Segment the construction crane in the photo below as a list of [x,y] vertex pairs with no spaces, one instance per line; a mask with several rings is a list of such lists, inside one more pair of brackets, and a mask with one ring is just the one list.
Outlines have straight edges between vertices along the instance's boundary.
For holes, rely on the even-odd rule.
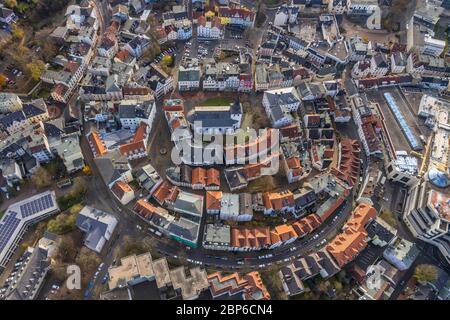
[[426,144],[425,145],[425,150],[422,154],[415,151],[411,151],[411,154],[416,156],[421,159],[422,159],[422,161],[420,169],[418,173],[418,177],[421,178],[422,178],[428,166],[427,165],[428,154],[429,152],[433,136],[434,135],[430,135]]

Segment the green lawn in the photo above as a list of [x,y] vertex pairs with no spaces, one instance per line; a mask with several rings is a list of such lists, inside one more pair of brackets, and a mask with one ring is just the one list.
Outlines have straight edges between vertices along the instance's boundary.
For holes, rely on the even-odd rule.
[[204,101],[199,105],[202,106],[228,106],[231,102],[232,104],[233,100],[229,98],[222,97],[218,97],[216,98],[211,98]]

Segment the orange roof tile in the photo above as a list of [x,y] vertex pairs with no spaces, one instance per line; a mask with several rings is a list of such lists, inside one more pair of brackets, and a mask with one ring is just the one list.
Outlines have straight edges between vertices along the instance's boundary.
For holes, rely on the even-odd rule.
[[377,217],[377,212],[375,208],[367,204],[363,203],[361,203],[354,209],[351,217],[346,224],[347,227],[351,227],[355,229],[356,230],[363,230],[365,225],[371,220]]
[[276,243],[280,241],[287,241],[290,239],[298,237],[298,236],[294,229],[291,225],[283,224],[285,225],[280,225],[275,227],[271,232],[271,239],[272,243]]
[[270,231],[268,227],[262,227],[249,229],[247,228],[243,228],[231,227],[231,241],[232,247],[251,248],[262,248],[271,245]]
[[197,167],[192,170],[192,184],[197,184],[206,185],[206,171],[205,169],[200,167]]
[[124,61],[130,54],[127,50],[123,49],[121,50],[116,54],[115,58],[116,58],[121,61]]
[[220,191],[207,191],[206,194],[206,206],[207,210],[220,210],[221,206],[222,192]]
[[120,145],[119,149],[122,155],[131,155],[137,153],[139,153],[145,151],[146,148],[144,143],[142,140],[137,142],[133,142],[126,144]]
[[158,208],[149,203],[143,199],[141,199],[137,201],[133,209],[135,212],[142,216],[146,218],[149,218],[154,214],[158,212]]
[[164,182],[159,185],[152,195],[157,202],[161,204],[163,204],[165,201],[174,202],[178,196],[179,190],[177,187],[172,185],[169,181],[165,180]]
[[263,283],[262,279],[258,271],[254,271],[244,275],[244,279],[248,281],[248,284],[246,288],[246,292],[244,293],[245,297],[245,300],[270,300],[270,295],[267,289]]
[[126,183],[120,180],[113,184],[112,188],[111,186],[111,191],[120,199],[122,199],[125,194],[133,191],[131,187]]
[[88,136],[87,138],[94,150],[94,156],[100,156],[106,154],[107,152],[106,148],[101,140],[99,135],[97,131],[95,130],[93,130]]
[[206,170],[206,184],[207,186],[211,186],[215,185],[220,187],[220,172],[218,169],[214,168],[210,168]]
[[136,131],[134,136],[132,142],[136,142],[144,140],[146,138],[148,125],[144,122],[141,122],[137,130]]
[[265,208],[267,209],[280,210],[285,207],[290,207],[294,205],[294,197],[293,193],[289,190],[284,190],[286,191],[278,192],[265,192],[263,195],[263,203]]
[[366,231],[359,231],[352,228],[348,228],[342,233],[337,236],[326,248],[326,249],[334,258],[339,266],[342,267],[355,258],[367,245],[366,239],[367,233]]

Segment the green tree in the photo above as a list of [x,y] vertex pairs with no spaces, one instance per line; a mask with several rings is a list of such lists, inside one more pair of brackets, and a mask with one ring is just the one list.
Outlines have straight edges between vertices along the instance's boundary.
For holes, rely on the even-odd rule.
[[51,176],[45,168],[41,167],[36,170],[36,172],[32,175],[31,179],[32,183],[38,188],[40,189],[48,187],[53,184],[52,183],[52,178]]
[[79,213],[83,207],[81,204],[76,204],[72,206],[69,210],[69,211],[71,215],[75,215]]
[[60,235],[68,232],[71,231],[75,228],[76,222],[76,214],[67,214],[61,213],[63,214],[60,214],[55,218],[49,221],[47,225],[47,230],[50,232]]
[[414,277],[417,281],[424,282],[431,282],[436,280],[438,275],[437,273],[437,269],[435,266],[427,264],[422,264],[417,266],[414,273]]
[[173,62],[173,57],[169,55],[165,55],[162,60],[162,63],[166,65],[167,66],[171,66]]
[[394,227],[397,225],[397,222],[394,215],[391,211],[383,209],[380,215],[380,219],[381,218],[387,223],[391,226]]
[[11,31],[13,38],[14,39],[20,42],[24,37],[24,33],[23,29],[20,28],[15,25],[13,25],[13,27]]
[[45,65],[43,61],[41,60],[36,59],[26,65],[28,71],[30,75],[33,80],[37,81],[39,80],[42,73],[45,69]]
[[17,8],[17,1],[15,0],[4,0],[4,2],[5,6],[11,9],[15,8],[16,6]]

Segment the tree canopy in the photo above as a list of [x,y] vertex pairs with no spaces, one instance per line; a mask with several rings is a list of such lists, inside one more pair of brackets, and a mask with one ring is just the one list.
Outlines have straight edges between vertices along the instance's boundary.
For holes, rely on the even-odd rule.
[[45,188],[51,185],[52,183],[52,178],[48,171],[45,168],[41,167],[36,170],[36,171],[31,177],[32,182],[36,187],[40,189]]
[[26,65],[32,79],[36,81],[38,81],[39,80],[42,73],[45,69],[45,65],[43,61],[39,60],[33,60],[33,61],[29,63]]
[[438,275],[437,273],[437,269],[435,266],[427,264],[422,264],[418,266],[417,266],[414,273],[414,277],[417,281],[426,282],[431,282],[436,280]]

